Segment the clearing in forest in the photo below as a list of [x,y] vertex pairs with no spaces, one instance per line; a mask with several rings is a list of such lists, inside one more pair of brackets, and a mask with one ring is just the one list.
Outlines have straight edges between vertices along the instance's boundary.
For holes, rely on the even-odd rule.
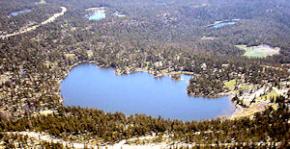
[[278,55],[280,52],[280,48],[276,47],[275,48],[268,45],[262,45],[254,46],[250,46],[250,47],[246,45],[236,45],[236,47],[240,49],[245,51],[244,55],[242,56],[245,56],[249,58],[264,58],[268,56]]

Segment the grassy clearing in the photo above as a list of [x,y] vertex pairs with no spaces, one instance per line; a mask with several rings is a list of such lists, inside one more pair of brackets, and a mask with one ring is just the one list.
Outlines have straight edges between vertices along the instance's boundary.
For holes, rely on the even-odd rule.
[[245,51],[244,55],[242,56],[245,56],[249,58],[264,58],[268,56],[278,55],[280,52],[280,48],[274,48],[267,45],[265,45],[253,46],[249,47],[245,45],[236,45],[236,47],[240,49]]
[[230,90],[234,90],[237,83],[237,81],[238,80],[235,79],[231,80],[227,82],[224,83],[224,86]]
[[254,85],[246,84],[242,84],[239,86],[239,90],[244,91],[248,91],[254,89]]
[[238,83],[237,79],[233,79],[233,80],[228,81],[224,83],[225,88],[230,89],[228,90],[234,91],[236,86],[237,86],[236,92],[237,90],[237,92],[240,91],[248,91],[254,89],[255,86],[250,84],[240,83]]
[[271,90],[273,91],[267,93],[267,94],[262,96],[256,99],[260,100],[258,99],[263,100],[267,100],[273,98],[275,101],[276,99],[279,95],[275,90]]
[[39,3],[40,4],[46,4],[46,1],[44,0],[40,0]]

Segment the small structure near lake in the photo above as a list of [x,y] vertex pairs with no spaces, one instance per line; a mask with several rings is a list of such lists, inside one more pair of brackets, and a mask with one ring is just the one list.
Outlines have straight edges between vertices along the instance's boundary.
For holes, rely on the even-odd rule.
[[116,11],[113,15],[119,18],[123,18],[127,16],[123,14],[118,11]]

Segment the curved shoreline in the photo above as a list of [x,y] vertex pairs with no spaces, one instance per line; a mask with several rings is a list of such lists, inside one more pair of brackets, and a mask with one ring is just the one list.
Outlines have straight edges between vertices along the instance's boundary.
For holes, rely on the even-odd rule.
[[[93,61],[81,61],[83,62],[78,62],[72,65],[65,69],[65,72],[61,79],[58,80],[58,84],[59,88],[58,93],[60,101],[59,102],[64,106],[63,101],[64,103],[64,99],[62,96],[60,88],[62,81],[68,76],[70,71],[76,67],[80,65],[87,64],[95,65],[97,67],[104,69],[113,69],[113,70],[117,76],[120,75],[127,75],[135,73],[142,72],[147,73],[151,75],[155,78],[166,76],[171,77],[173,80],[172,75],[195,75],[195,73],[186,71],[173,71],[165,72],[159,71],[149,70],[142,68],[134,68],[129,71],[126,71],[126,73],[118,73],[119,68],[115,68],[104,66],[106,65],[101,65],[97,62]],[[197,97],[206,97],[214,100],[216,98],[227,96],[229,101],[232,102],[232,103],[234,107],[234,111],[230,114],[221,115],[214,118],[212,119],[219,119],[217,118],[228,119],[233,119],[231,118],[236,116],[234,115],[242,108],[243,110],[243,107],[239,106],[233,102],[232,101],[231,99],[234,95],[229,92],[224,92],[220,93],[215,96],[194,96]]]
[[[101,64],[95,61],[82,61],[73,64],[65,68],[65,70],[64,75],[60,78],[59,79],[58,83],[59,89],[58,93],[61,105],[63,106],[63,100],[64,100],[61,94],[60,87],[61,82],[65,79],[71,70],[75,67],[82,64],[92,64],[97,66],[95,67],[106,68],[110,68],[114,69],[115,74],[118,75],[126,75],[139,72],[143,72],[148,73],[152,75],[156,78],[164,76],[168,76],[174,79],[173,76],[176,75],[192,75],[192,76],[196,75],[195,73],[186,71],[178,71],[162,70],[158,70],[142,68],[128,68],[130,67],[124,68],[113,68],[109,66],[105,65],[101,65]],[[248,107],[244,107],[232,101],[229,102],[232,102],[235,107],[235,109],[233,113],[228,115],[222,115],[218,117],[214,118],[215,119],[221,118],[222,119],[232,119],[230,120],[238,119],[244,117],[252,117],[255,113],[264,111],[267,107],[272,106],[274,105],[272,103],[272,105],[268,103],[259,101],[249,105]],[[200,95],[202,96],[190,95],[191,96],[212,98],[214,101],[214,98],[218,98],[224,96],[228,96],[230,101],[235,95],[235,94],[230,91],[224,91],[222,92],[217,94],[213,96],[206,96]],[[249,99],[244,99],[243,95],[239,96],[243,101]],[[262,88],[258,89],[257,90],[258,93]],[[256,94],[255,91],[254,94]],[[253,96],[255,95],[250,95]]]

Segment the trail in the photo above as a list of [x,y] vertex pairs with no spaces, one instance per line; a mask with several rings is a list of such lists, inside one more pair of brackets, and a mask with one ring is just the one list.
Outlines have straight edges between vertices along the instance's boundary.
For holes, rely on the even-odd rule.
[[63,16],[66,13],[67,9],[66,7],[61,7],[62,11],[60,13],[56,13],[52,16],[46,20],[44,21],[39,24],[28,27],[21,29],[20,30],[13,33],[4,35],[0,35],[0,39],[4,39],[15,36],[26,33],[32,31],[33,31],[42,26],[53,22],[59,17]]

